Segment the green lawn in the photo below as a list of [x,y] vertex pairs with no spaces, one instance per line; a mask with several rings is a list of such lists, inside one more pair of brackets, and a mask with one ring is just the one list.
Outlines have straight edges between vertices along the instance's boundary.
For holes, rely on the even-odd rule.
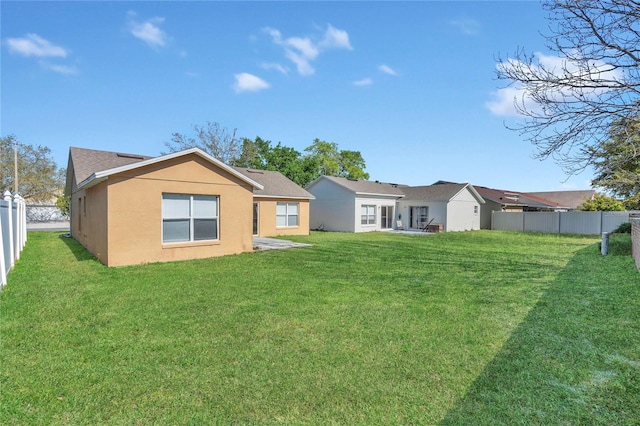
[[193,261],[106,269],[74,241],[56,233],[32,232],[22,256],[0,295],[0,425],[105,424],[353,424],[620,425],[640,424],[640,276],[629,254],[629,235],[611,237],[611,256],[600,257],[597,238],[483,231],[419,236],[379,233],[362,234],[318,233],[294,239],[314,246]]

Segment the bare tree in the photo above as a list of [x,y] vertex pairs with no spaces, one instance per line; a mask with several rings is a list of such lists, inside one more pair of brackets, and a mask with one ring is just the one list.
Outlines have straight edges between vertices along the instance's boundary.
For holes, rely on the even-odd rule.
[[[500,80],[507,81],[516,94],[514,98],[516,111],[524,117],[520,123],[509,128],[517,131],[536,146],[538,159],[552,157],[569,173],[577,173],[594,162],[593,154],[608,138],[612,123],[634,119],[640,115],[640,2],[631,0],[545,0],[542,5],[548,13],[549,33],[544,35],[548,49],[558,56],[546,56],[540,53],[528,53],[519,48],[512,59],[498,59],[497,75]],[[637,137],[631,142],[637,143]]]
[[243,140],[237,136],[237,129],[230,130],[222,127],[216,122],[207,122],[206,126],[202,127],[197,125],[192,126],[196,136],[186,136],[180,133],[173,133],[170,142],[166,142],[165,146],[172,152],[180,151],[196,147],[206,152],[215,158],[229,165],[242,154]]

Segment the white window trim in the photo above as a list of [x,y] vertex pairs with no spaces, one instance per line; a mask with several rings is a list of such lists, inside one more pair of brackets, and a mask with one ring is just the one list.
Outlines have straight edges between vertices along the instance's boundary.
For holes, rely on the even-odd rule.
[[[376,226],[377,222],[377,206],[372,204],[371,205],[367,204],[362,204],[361,207],[360,218],[360,222],[361,226]],[[363,208],[366,208],[366,216],[367,216],[366,223],[362,223],[362,216],[365,216],[365,214],[363,214]],[[369,209],[370,207],[373,211],[373,215],[370,214]]]
[[[215,242],[220,240],[220,221],[219,217],[220,207],[219,208],[220,199],[219,195],[203,194],[165,193],[162,193],[162,201],[165,195],[177,195],[189,197],[189,217],[177,218],[164,218],[164,211],[161,212],[162,216],[161,225],[161,238],[162,244],[168,245],[177,244],[197,243],[210,242]],[[189,220],[189,240],[175,241],[165,241],[164,234],[164,220]],[[198,217],[194,216],[194,198],[199,196],[210,197],[215,198],[216,204],[216,208],[215,217],[211,218]],[[194,221],[198,219],[216,219],[216,238],[212,239],[195,239]]]
[[[300,203],[280,202],[276,202],[276,228],[292,228],[299,227],[300,219]],[[278,215],[277,207],[285,205],[285,214],[283,215]],[[296,225],[289,225],[289,218],[294,216],[296,217]],[[284,216],[285,220],[285,225],[278,225],[278,217],[281,217]],[[289,214],[289,208],[294,205],[296,206],[296,214]]]

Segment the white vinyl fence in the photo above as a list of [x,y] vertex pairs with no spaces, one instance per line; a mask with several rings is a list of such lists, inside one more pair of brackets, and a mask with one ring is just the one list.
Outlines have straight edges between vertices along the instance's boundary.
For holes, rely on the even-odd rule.
[[611,232],[623,223],[629,222],[630,211],[616,212],[604,212],[600,211],[592,212],[575,211],[571,212],[494,212],[492,214],[492,230],[507,230],[525,232],[534,232],[570,234],[600,234],[604,232]]
[[18,195],[12,198],[11,192],[6,191],[4,194],[4,199],[0,201],[0,235],[2,238],[2,243],[0,246],[0,289],[7,283],[7,275],[14,265],[16,260],[20,259],[20,254],[26,243],[27,238],[26,223],[26,206],[24,200]]

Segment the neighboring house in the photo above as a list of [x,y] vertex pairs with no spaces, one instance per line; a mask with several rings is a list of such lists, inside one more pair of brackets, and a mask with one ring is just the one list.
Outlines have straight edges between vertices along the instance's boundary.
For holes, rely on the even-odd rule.
[[304,189],[277,171],[256,170],[236,167],[235,170],[239,172],[262,185],[264,189],[255,189],[253,201],[253,236],[264,237],[290,235],[309,235],[309,202],[315,197]]
[[405,228],[412,229],[422,229],[429,223],[432,229],[439,225],[443,231],[455,231],[476,230],[480,229],[480,219],[481,205],[485,203],[484,199],[471,184],[462,183],[438,182],[433,185],[416,187],[404,186],[400,187],[405,196],[397,201],[397,212],[402,221]]
[[479,186],[475,186],[476,189],[485,200],[486,204],[481,211],[481,229],[492,229],[492,215],[493,211],[504,212],[546,211],[560,211],[567,210],[567,207],[552,201],[541,198],[527,193],[495,189]]
[[65,194],[71,197],[71,235],[107,266],[116,266],[211,257],[253,251],[252,212],[254,190],[264,189],[261,184],[196,148],[157,157],[150,157],[76,148],[70,148]]
[[578,207],[585,202],[593,199],[596,192],[595,190],[572,190],[570,191],[556,191],[532,192],[526,193],[529,195],[539,197],[559,204],[565,206],[567,210],[577,210]]
[[405,196],[398,185],[373,181],[367,181],[328,176],[321,176],[308,185],[307,189],[315,198],[310,201],[310,229],[320,229],[328,231],[357,232],[365,232],[392,229],[396,227],[396,200]]

